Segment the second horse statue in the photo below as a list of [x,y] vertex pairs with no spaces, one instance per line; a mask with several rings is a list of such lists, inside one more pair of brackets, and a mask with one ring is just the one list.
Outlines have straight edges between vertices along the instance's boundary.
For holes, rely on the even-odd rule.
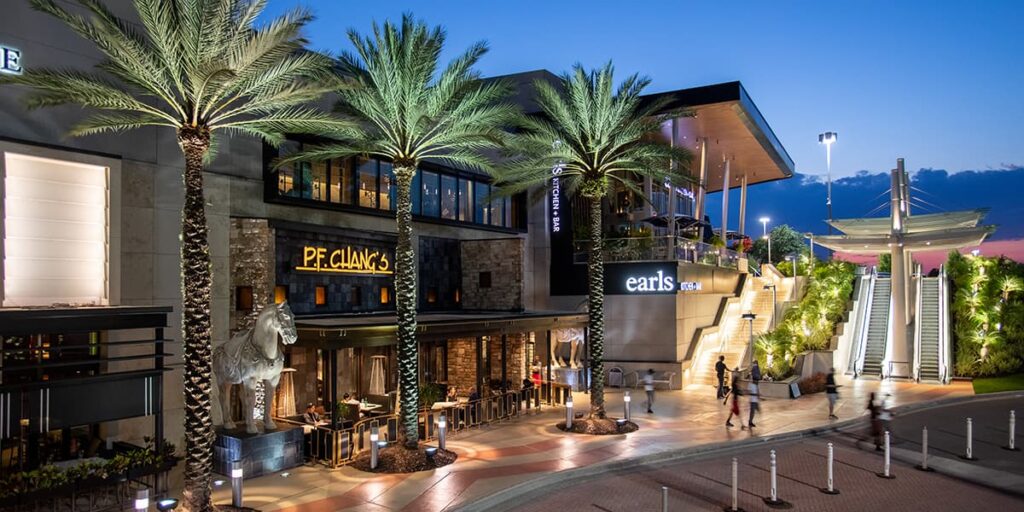
[[284,352],[278,344],[278,334],[285,345],[293,344],[297,338],[293,314],[286,302],[265,306],[258,316],[253,327],[234,336],[227,342],[215,348],[213,354],[213,369],[220,392],[220,402],[224,428],[229,429],[235,428],[231,412],[231,387],[236,384],[242,384],[242,406],[247,432],[252,434],[259,433],[254,416],[257,383],[264,382],[264,426],[266,430],[273,430],[277,428],[272,419],[271,411],[274,394],[284,365]]

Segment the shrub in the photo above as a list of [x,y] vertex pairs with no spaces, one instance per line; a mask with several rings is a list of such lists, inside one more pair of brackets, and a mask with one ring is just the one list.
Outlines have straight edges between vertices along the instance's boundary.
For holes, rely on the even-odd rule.
[[823,392],[825,388],[826,377],[824,373],[818,372],[808,378],[800,380],[798,384],[801,394],[809,394]]

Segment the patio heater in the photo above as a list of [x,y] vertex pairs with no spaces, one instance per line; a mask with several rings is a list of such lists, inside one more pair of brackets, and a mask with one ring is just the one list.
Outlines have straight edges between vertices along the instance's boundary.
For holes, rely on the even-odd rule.
[[376,355],[371,357],[371,367],[369,389],[369,394],[374,395],[386,395],[384,364],[386,357],[382,355]]
[[752,368],[755,357],[754,352],[754,341],[753,326],[753,322],[756,318],[756,316],[753,312],[743,313],[742,318],[749,321],[749,329],[750,334],[749,341],[750,365]]

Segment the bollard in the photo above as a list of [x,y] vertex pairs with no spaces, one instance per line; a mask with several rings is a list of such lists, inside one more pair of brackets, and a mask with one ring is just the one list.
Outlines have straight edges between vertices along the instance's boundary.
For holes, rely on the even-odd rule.
[[628,423],[631,419],[630,413],[631,399],[630,393],[627,389],[624,393],[624,417]]
[[149,506],[149,488],[143,489],[137,491],[135,500],[134,505],[134,510],[139,511],[144,511],[148,510]]
[[571,430],[573,421],[573,403],[571,399],[565,402],[566,409],[566,430]]
[[888,479],[891,479],[895,477],[891,474],[890,439],[890,432],[885,430],[884,437],[884,461],[883,472],[876,474],[880,477]]
[[446,416],[443,412],[439,417],[438,424],[438,446],[440,450],[446,450],[446,437],[447,423]]
[[232,462],[231,476],[232,482],[232,506],[236,508],[241,508],[243,500],[242,501],[243,470],[241,461],[237,460]]
[[376,425],[371,428],[370,440],[371,446],[371,460],[370,465],[371,469],[376,469],[378,464],[379,446],[378,442],[379,436],[379,429]]
[[736,512],[739,510],[738,505],[738,461],[736,457],[732,457],[732,498],[731,511]]
[[833,445],[830,441],[827,445],[828,452],[827,463],[827,487],[820,491],[826,494],[836,495],[840,492],[834,488],[834,450]]
[[923,471],[934,471],[928,467],[928,433],[926,425],[922,430],[922,446],[921,463],[916,468]]
[[1015,445],[1015,411],[1011,409],[1009,420],[1009,441],[1008,446],[1005,446],[1004,449],[1015,451],[1020,451]]
[[775,450],[770,450],[770,496],[763,499],[763,500],[769,507],[776,508],[789,508],[791,505],[778,498],[777,479],[777,460]]
[[668,486],[662,486],[662,512],[668,512]]
[[972,418],[966,418],[966,449],[965,454],[960,456],[963,460],[978,460],[973,455],[973,425]]

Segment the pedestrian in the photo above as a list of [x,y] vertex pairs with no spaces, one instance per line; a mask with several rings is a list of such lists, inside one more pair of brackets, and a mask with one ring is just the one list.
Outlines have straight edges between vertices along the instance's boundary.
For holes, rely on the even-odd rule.
[[876,401],[874,391],[869,396],[869,402],[867,408],[870,415],[870,421],[873,440],[876,447],[876,451],[881,451],[882,424],[879,415],[880,409]]
[[760,382],[762,378],[761,370],[759,364],[757,360],[754,360],[751,367],[751,377],[752,381],[756,382]]
[[643,378],[644,386],[647,398],[647,413],[653,413],[652,408],[654,400],[654,370],[650,368]]
[[[726,425],[728,427],[734,426],[730,419],[735,416],[741,424],[741,429],[745,427],[742,422],[739,404],[739,398],[740,393],[738,388],[739,382],[739,369],[737,366],[733,372],[732,378],[731,389],[732,400],[729,417],[727,418]],[[726,395],[726,402],[730,398]]]
[[759,413],[759,379],[752,379],[748,387],[747,393],[749,396],[749,411],[748,426],[752,429],[757,426],[754,422],[755,415]]
[[835,381],[834,368],[830,368],[826,377],[825,390],[829,405],[829,414],[828,419],[839,419],[834,413],[835,406],[838,398],[838,387]]
[[725,397],[724,381],[727,368],[726,364],[724,362],[725,356],[720,355],[716,364],[715,363],[715,368],[717,380],[717,398],[720,399]]

